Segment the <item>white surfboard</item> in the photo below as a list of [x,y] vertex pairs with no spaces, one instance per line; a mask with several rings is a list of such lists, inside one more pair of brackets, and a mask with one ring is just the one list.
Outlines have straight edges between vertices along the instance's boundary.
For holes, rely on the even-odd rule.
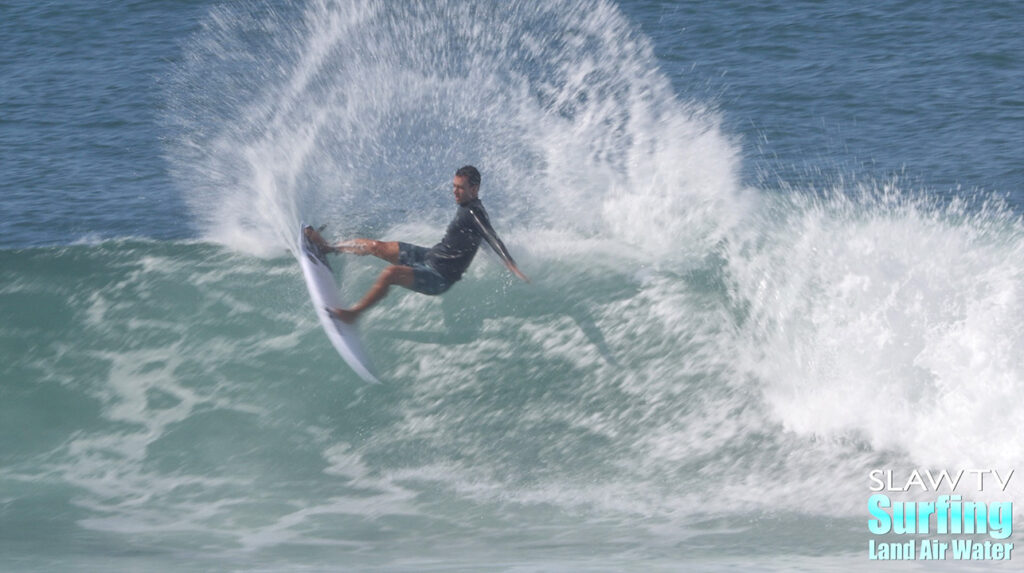
[[344,306],[340,301],[337,285],[326,256],[316,245],[305,236],[303,224],[299,231],[300,262],[311,299],[322,326],[332,344],[347,363],[363,380],[373,383],[379,383],[369,358],[358,336],[357,328],[353,325],[347,324],[336,318],[327,311],[327,307],[339,308]]

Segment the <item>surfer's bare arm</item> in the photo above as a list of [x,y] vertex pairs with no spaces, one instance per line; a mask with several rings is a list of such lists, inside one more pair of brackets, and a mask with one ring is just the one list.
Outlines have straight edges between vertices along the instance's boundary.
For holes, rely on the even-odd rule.
[[530,281],[528,277],[518,269],[513,258],[506,247],[486,220],[482,218],[475,211],[470,210],[474,222],[482,236],[494,252],[500,257],[507,268],[516,276],[525,282],[529,283]]

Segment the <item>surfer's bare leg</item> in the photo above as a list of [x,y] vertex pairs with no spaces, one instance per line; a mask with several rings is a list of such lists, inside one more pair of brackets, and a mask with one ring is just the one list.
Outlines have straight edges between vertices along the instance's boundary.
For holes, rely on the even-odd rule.
[[349,309],[329,309],[329,311],[345,323],[354,323],[362,313],[385,297],[391,285],[399,285],[407,288],[414,285],[414,272],[412,268],[407,266],[394,265],[386,268],[382,271],[377,280],[361,301]]
[[306,236],[323,251],[329,253],[333,252],[354,254],[359,256],[372,255],[382,259],[395,265],[399,264],[399,243],[359,238],[341,242],[334,245],[329,244],[315,228],[305,227]]
[[372,255],[391,263],[396,266],[399,262],[399,243],[391,241],[380,241],[360,238],[341,242],[332,247],[333,250],[340,253],[348,253],[361,256]]

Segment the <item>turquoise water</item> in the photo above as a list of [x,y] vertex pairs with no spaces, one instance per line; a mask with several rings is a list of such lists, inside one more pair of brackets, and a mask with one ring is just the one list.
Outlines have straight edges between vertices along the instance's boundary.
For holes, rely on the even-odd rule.
[[[262,3],[9,3],[0,8],[0,172],[6,182],[0,216],[0,562],[10,571],[259,570],[870,570],[866,504],[872,469],[1015,469],[1024,455],[1018,421],[1024,415],[1022,157],[1024,127],[1022,15],[1013,3],[786,4],[622,2],[349,4],[324,0],[284,6]],[[479,165],[491,219],[533,284],[520,284],[486,251],[443,298],[397,291],[364,317],[361,333],[385,383],[368,387],[346,367],[321,332],[292,253],[299,220],[321,221],[333,237],[368,236],[433,244],[451,215],[450,174],[464,162]],[[383,266],[377,260],[338,258],[334,267],[344,293],[362,293]],[[1022,500],[1019,475],[1004,492],[974,493],[979,500]],[[948,569],[1013,569],[1012,562],[950,562]]]

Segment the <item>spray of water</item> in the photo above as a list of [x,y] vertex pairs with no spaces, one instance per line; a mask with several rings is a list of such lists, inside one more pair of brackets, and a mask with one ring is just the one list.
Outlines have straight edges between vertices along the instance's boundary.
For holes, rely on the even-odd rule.
[[699,253],[721,238],[736,213],[736,149],[717,128],[713,116],[697,105],[678,103],[657,67],[646,39],[636,34],[614,6],[604,1],[534,3],[390,2],[347,3],[318,0],[292,9],[247,4],[213,11],[169,83],[172,139],[168,155],[205,236],[246,251],[275,254],[291,243],[297,221],[303,218],[339,225],[341,232],[424,219],[441,221],[451,204],[446,188],[455,168],[471,162],[484,172],[484,199],[500,217],[519,226],[612,237],[661,255],[681,251]]

